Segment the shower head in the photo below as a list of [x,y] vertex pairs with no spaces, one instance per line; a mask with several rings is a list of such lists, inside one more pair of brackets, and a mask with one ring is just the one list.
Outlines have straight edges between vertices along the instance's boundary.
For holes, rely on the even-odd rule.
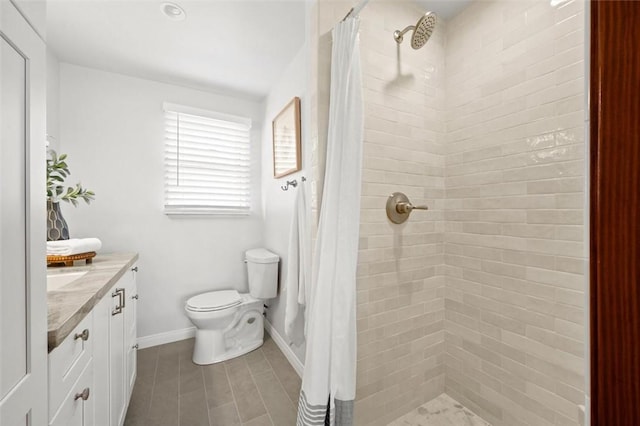
[[435,27],[437,20],[436,14],[432,12],[426,12],[419,20],[415,26],[411,25],[401,31],[397,29],[394,33],[394,38],[398,44],[402,43],[404,34],[412,29],[414,30],[411,39],[411,47],[416,50],[419,49],[425,45],[431,36]]

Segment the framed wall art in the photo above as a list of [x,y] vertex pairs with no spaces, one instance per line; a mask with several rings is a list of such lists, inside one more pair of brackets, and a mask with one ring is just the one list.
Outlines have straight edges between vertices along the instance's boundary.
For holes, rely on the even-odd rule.
[[272,123],[273,129],[273,153],[274,177],[279,178],[301,170],[301,130],[300,107],[300,98],[294,97],[282,110],[275,118]]

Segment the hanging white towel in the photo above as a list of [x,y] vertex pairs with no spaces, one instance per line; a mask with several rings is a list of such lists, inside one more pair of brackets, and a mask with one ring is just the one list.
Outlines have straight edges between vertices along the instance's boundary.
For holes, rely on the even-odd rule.
[[81,239],[74,239],[54,241],[47,241],[47,255],[64,256],[68,256],[76,254],[98,251],[102,245],[101,241],[97,238],[85,238]]
[[358,31],[359,19],[349,18],[334,27],[331,72],[331,90],[325,179],[318,232],[314,254],[314,269],[311,298],[307,316],[308,321],[305,363],[297,419],[298,426],[324,425],[327,412],[330,425],[352,426],[356,383],[356,272],[358,252],[362,163],[363,106]]
[[305,316],[305,307],[307,303],[307,289],[310,273],[310,244],[305,187],[304,182],[297,186],[297,193],[292,216],[288,252],[285,290],[286,294],[285,317],[285,333],[290,343],[300,346],[304,342]]

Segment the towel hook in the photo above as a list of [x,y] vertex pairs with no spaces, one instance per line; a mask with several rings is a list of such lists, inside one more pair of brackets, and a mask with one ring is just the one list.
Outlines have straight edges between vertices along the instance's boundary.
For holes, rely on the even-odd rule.
[[[298,183],[295,179],[291,181],[286,181],[286,185],[282,185],[281,188],[284,191],[288,191],[290,186],[295,187],[293,188],[297,187]],[[304,176],[301,178],[302,182],[306,182],[306,178]]]

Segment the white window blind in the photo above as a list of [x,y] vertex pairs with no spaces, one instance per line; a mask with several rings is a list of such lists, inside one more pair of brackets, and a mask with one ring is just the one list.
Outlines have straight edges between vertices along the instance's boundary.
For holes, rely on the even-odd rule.
[[244,118],[165,103],[165,214],[249,214],[251,206],[250,134],[251,120]]

